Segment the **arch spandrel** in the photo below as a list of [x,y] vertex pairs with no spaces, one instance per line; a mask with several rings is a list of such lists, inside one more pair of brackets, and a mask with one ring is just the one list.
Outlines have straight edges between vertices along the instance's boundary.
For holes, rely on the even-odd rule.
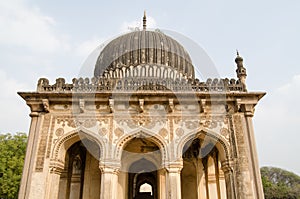
[[75,143],[81,140],[86,139],[90,140],[96,143],[99,148],[100,152],[100,159],[105,157],[105,153],[106,149],[105,144],[101,138],[94,133],[88,130],[81,127],[76,129],[65,134],[57,140],[53,148],[51,158],[54,160],[58,160],[64,162],[66,153],[69,148]]
[[201,127],[181,137],[177,144],[176,157],[180,159],[182,156],[182,152],[184,148],[185,145],[190,141],[196,138],[199,138],[206,141],[211,141],[217,149],[220,155],[220,160],[223,161],[229,159],[230,155],[230,143],[225,139],[218,133],[216,133],[205,128],[201,128]]

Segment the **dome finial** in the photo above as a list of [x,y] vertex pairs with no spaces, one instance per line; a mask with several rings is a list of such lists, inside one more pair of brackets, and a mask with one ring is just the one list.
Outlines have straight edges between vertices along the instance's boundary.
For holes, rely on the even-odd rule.
[[146,12],[144,9],[143,23],[143,30],[146,30],[146,26],[147,26],[146,22],[147,22],[146,16]]
[[237,56],[239,56],[239,52],[237,48],[236,50],[237,54]]

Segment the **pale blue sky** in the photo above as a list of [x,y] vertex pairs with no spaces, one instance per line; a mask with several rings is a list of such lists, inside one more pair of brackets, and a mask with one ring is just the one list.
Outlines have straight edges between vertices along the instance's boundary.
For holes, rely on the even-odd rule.
[[43,76],[48,77],[52,82],[58,77],[64,77],[69,81],[78,75],[82,64],[91,51],[104,41],[125,31],[129,27],[137,26],[142,17],[145,8],[148,12],[150,27],[176,31],[190,38],[203,48],[213,61],[221,77],[235,77],[235,50],[239,49],[248,72],[247,84],[250,91],[267,91],[266,95],[257,107],[254,119],[254,125],[260,162],[260,166],[269,165],[281,167],[300,174],[300,145],[298,141],[300,137],[300,108],[298,104],[300,100],[300,69],[299,64],[300,48],[300,0],[278,1],[265,0],[241,1],[226,0],[204,1],[199,0],[189,1],[128,0],[124,1],[60,1],[56,0],[48,1],[26,0],[0,0],[0,69],[1,87],[0,105],[1,111],[0,118],[1,122],[0,133],[21,131],[28,132],[30,119],[28,115],[29,111],[24,102],[15,92],[20,91],[32,91],[36,89],[37,79]]

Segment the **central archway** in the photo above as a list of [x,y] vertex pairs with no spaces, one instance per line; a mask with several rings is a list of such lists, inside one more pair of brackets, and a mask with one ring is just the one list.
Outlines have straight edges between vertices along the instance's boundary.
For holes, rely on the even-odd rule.
[[159,189],[160,181],[159,179],[161,162],[162,156],[161,151],[157,144],[152,141],[151,142],[151,138],[145,137],[133,137],[125,146],[122,152],[121,165],[122,165],[121,174],[122,183],[126,189],[124,193],[128,199],[158,199],[160,194],[159,193]]

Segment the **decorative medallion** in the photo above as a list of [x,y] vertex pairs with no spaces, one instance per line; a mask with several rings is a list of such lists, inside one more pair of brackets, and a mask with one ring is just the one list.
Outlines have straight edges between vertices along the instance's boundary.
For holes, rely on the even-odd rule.
[[57,137],[58,136],[59,137],[63,135],[64,133],[64,129],[62,128],[58,128],[55,133]]
[[177,128],[175,132],[178,137],[180,137],[184,134],[184,130],[181,128]]
[[199,127],[199,121],[186,121],[185,124],[186,128],[191,129],[197,129],[195,128]]
[[159,134],[164,138],[168,135],[168,133],[167,129],[163,128],[159,131]]

